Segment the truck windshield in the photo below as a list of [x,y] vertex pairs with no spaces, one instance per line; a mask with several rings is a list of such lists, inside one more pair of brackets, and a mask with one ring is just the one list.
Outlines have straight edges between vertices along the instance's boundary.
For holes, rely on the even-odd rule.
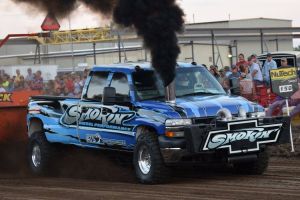
[[[176,77],[175,81],[176,89],[176,97],[190,96],[201,95],[209,95],[226,94],[222,87],[219,83],[210,73],[210,72],[203,67],[192,67],[188,68],[176,68]],[[135,88],[136,94],[139,100],[143,100],[158,99],[165,97],[165,91],[162,81],[153,70],[140,70],[133,73],[133,81]]]

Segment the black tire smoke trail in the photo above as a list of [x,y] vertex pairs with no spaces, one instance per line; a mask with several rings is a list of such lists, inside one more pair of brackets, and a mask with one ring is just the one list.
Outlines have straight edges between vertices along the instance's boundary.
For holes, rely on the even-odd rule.
[[183,29],[184,20],[183,18],[184,14],[181,8],[177,5],[175,0],[12,0],[18,2],[28,3],[43,11],[54,14],[59,17],[63,17],[67,15],[75,9],[79,3],[83,3],[93,10],[101,13],[106,16],[110,16],[112,13],[115,22],[126,27],[133,27],[137,30],[137,34],[143,38],[145,47],[150,50],[152,58],[152,65],[161,77],[165,86],[169,85],[175,78],[175,73],[176,61],[180,51],[176,34]]
[[152,58],[152,65],[164,81],[164,86],[168,85],[174,80],[175,74],[176,61],[180,51],[177,38],[176,33],[181,31],[183,28],[184,20],[183,18],[184,14],[180,7],[175,2],[175,0],[119,0],[114,10],[114,21],[127,27],[133,26],[136,28],[138,35],[144,39],[144,45],[150,50]]

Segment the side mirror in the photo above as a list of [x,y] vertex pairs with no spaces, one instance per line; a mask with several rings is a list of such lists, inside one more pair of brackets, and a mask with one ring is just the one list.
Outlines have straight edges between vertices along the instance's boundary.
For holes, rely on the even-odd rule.
[[113,87],[105,87],[103,91],[103,95],[102,100],[103,105],[113,105],[116,101],[116,89]]

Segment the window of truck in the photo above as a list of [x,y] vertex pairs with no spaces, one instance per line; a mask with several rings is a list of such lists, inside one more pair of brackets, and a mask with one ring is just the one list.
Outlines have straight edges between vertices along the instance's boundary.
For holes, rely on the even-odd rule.
[[105,87],[107,86],[107,80],[109,73],[110,72],[93,72],[91,76],[91,80],[88,87],[86,98],[88,100],[93,100],[102,101],[102,96],[104,88]]
[[[189,68],[177,68],[176,71],[175,87],[176,89],[176,97],[187,96],[199,95],[204,94],[209,94],[213,95],[218,94],[226,94],[222,87],[216,79],[211,75],[209,71],[202,67],[191,67]],[[140,100],[146,100],[153,99],[164,98],[165,91],[161,80],[154,71],[150,70],[140,70],[133,73],[132,76],[137,98]]]
[[116,90],[116,95],[119,97],[129,97],[129,92],[130,90],[126,74],[122,73],[114,73],[113,76],[110,86],[115,88]]

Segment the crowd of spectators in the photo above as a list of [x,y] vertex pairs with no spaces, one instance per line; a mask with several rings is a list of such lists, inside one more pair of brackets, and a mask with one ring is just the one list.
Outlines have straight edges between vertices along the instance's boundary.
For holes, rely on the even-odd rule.
[[[257,93],[257,89],[262,87],[266,88],[269,93],[271,93],[270,86],[271,88],[270,77],[270,70],[275,69],[289,67],[287,59],[286,57],[281,58],[280,64],[278,67],[276,62],[272,59],[272,54],[267,54],[267,59],[263,64],[258,60],[256,55],[254,54],[247,58],[246,61],[244,54],[240,53],[238,57],[238,62],[230,67],[226,66],[222,69],[218,70],[218,67],[212,64],[209,69],[211,73],[220,83],[225,90],[232,94],[240,95],[250,100],[255,100],[262,97],[258,97]],[[278,115],[282,114],[282,110],[285,106],[286,100],[278,96],[271,102],[268,108],[267,115],[269,116],[273,115],[275,110],[279,110]],[[288,100],[290,106],[294,106],[295,108],[291,113],[291,117],[293,117],[298,113],[300,113],[300,90]],[[300,88],[300,81],[299,86]]]
[[46,82],[45,83],[42,76],[42,72],[38,69],[34,74],[31,68],[28,68],[25,76],[21,74],[19,69],[16,70],[15,75],[10,76],[3,71],[0,72],[0,92],[11,92],[25,90],[39,90],[43,93],[49,95],[63,96],[76,97],[80,97],[83,86],[89,70],[86,70],[82,73],[66,73],[55,76],[55,80],[51,80]]
[[[247,58],[247,61],[242,53],[238,57],[238,62],[230,67],[226,66],[222,69],[218,69],[217,65],[212,65],[208,68],[211,73],[219,82],[225,90],[232,94],[244,96],[246,98],[253,101],[253,97],[257,97],[257,88],[261,86],[268,88],[271,86],[269,72],[270,70],[284,67],[288,67],[287,58],[282,58],[279,67],[277,64],[272,58],[272,54],[267,54],[267,59],[263,64],[258,60],[256,55],[254,54]],[[85,69],[83,73],[61,73],[56,76],[54,80],[44,82],[40,69],[33,73],[32,69],[28,67],[26,75],[22,75],[19,69],[16,70],[15,75],[10,76],[3,71],[0,71],[0,92],[9,92],[25,90],[40,90],[42,94],[59,96],[80,97],[86,79],[89,72],[90,71]],[[282,110],[285,104],[285,99],[276,96],[276,98],[269,107],[267,114],[272,115],[273,111],[277,109]],[[300,90],[296,99],[290,99],[289,102],[290,106],[296,106],[296,110],[300,110]]]
[[11,92],[21,90],[31,89],[34,90],[42,90],[44,85],[43,84],[42,72],[39,70],[34,73],[31,72],[33,71],[29,68],[27,71],[27,75],[26,76],[22,75],[21,74],[19,69],[16,70],[16,74],[14,76],[10,76],[3,71],[0,72],[0,92]]
[[[212,64],[209,69],[213,76],[218,80],[225,90],[229,91],[235,94],[252,94],[256,92],[254,90],[256,86],[263,85],[270,89],[270,79],[269,74],[270,70],[279,68],[276,63],[272,58],[272,54],[267,54],[267,59],[264,64],[260,62],[255,54],[252,55],[246,59],[245,58],[244,54],[240,53],[238,57],[238,62],[230,67],[226,66],[222,69],[218,70],[218,66]],[[282,58],[280,67],[289,67],[287,64],[287,58]]]

